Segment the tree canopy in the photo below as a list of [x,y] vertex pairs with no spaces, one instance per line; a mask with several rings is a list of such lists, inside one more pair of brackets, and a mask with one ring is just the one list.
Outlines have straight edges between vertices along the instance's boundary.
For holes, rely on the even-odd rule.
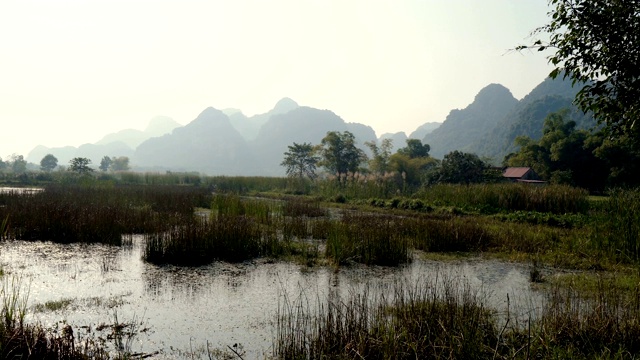
[[371,141],[364,144],[370,149],[372,153],[372,158],[368,161],[369,169],[372,173],[383,174],[390,169],[390,160],[391,154],[393,147],[393,140],[388,138],[382,140],[381,144],[379,145],[375,142]]
[[92,172],[94,170],[88,165],[91,163],[91,159],[81,157],[77,157],[70,160],[70,165],[68,169],[70,171],[75,172],[81,174],[87,174]]
[[295,177],[302,179],[306,176],[313,180],[316,176],[316,170],[319,159],[313,145],[309,143],[298,144],[294,142],[293,145],[288,146],[288,151],[284,153],[285,157],[281,165],[286,168],[286,172],[289,177]]
[[356,147],[355,142],[355,137],[351,132],[347,131],[342,132],[330,131],[321,141],[321,159],[320,164],[326,168],[328,172],[341,174],[358,171],[360,164],[367,160],[367,157],[363,150]]
[[640,142],[640,63],[640,0],[548,0],[552,8],[549,14],[551,19],[549,23],[535,30],[534,35],[544,39],[537,38],[532,45],[520,46],[516,49],[536,48],[541,51],[547,49],[556,50],[548,59],[555,67],[550,76],[554,78],[561,75],[583,86],[576,96],[576,103],[584,112],[592,112],[597,120],[605,125],[610,134],[618,135],[627,134],[633,138],[636,145]]
[[42,158],[40,162],[40,166],[42,171],[50,172],[51,171],[56,167],[58,163],[58,159],[53,155],[51,154],[47,154]]
[[507,157],[505,165],[514,166],[526,166],[531,168],[544,179],[554,183],[563,183],[591,189],[603,189],[608,173],[605,163],[594,154],[595,149],[600,145],[600,140],[594,139],[592,134],[585,130],[576,130],[576,123],[568,118],[569,110],[549,114],[545,120],[543,131],[543,136],[537,141],[523,136],[516,138],[516,144],[521,147],[518,152]]
[[405,155],[412,159],[420,157],[429,157],[430,145],[426,144],[422,144],[422,141],[417,139],[407,139],[406,142],[407,146],[399,149],[397,152],[403,155]]
[[440,165],[439,177],[438,181],[446,183],[478,183],[483,181],[485,170],[488,165],[475,154],[461,152],[456,150],[445,155]]

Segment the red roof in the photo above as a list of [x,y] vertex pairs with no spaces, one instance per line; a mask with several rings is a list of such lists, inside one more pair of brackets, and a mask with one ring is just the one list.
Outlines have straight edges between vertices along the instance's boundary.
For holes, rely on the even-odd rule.
[[512,178],[522,178],[525,174],[531,170],[531,168],[529,167],[509,167],[505,169],[503,173],[503,177]]

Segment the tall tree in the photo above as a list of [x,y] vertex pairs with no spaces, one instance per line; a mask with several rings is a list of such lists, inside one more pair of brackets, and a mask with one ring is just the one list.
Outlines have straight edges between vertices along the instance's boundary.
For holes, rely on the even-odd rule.
[[18,174],[25,173],[27,168],[27,162],[24,158],[23,155],[12,154],[10,158],[11,168],[13,172],[13,173]]
[[77,157],[70,160],[69,172],[70,171],[75,172],[81,174],[87,174],[92,172],[94,170],[88,165],[91,163],[91,159],[81,157]]
[[374,173],[383,174],[389,170],[389,163],[391,154],[393,147],[393,140],[389,138],[384,138],[381,143],[379,147],[376,142],[365,142],[365,144],[371,151],[373,156],[369,161],[369,170]]
[[537,141],[527,137],[517,137],[516,144],[521,147],[518,152],[509,156],[506,160],[506,164],[510,166],[527,166],[533,168],[535,172],[544,179],[554,183],[565,183],[595,190],[603,189],[608,173],[605,162],[596,157],[594,152],[603,139],[594,137],[588,132],[584,130],[577,130],[575,121],[568,120],[569,111],[565,110],[549,114],[545,120],[542,137]]
[[101,160],[99,167],[100,170],[104,172],[108,171],[111,165],[112,161],[112,159],[108,156],[104,156]]
[[363,150],[356,147],[354,135],[348,131],[341,133],[335,131],[331,131],[321,140],[321,165],[325,167],[329,172],[343,174],[349,172],[354,172],[358,171],[360,164],[367,160],[367,157]]
[[110,166],[111,170],[116,171],[126,171],[130,169],[129,164],[129,158],[125,156],[121,156],[119,157],[113,157],[111,160]]
[[407,139],[406,142],[407,146],[399,149],[397,152],[403,155],[405,155],[412,159],[420,157],[429,157],[430,145],[426,144],[422,144],[422,141],[418,139]]
[[549,0],[552,9],[549,13],[550,22],[534,31],[534,35],[550,40],[537,39],[530,45],[520,46],[516,49],[536,48],[541,51],[549,48],[555,51],[547,58],[555,67],[550,76],[554,78],[560,75],[582,85],[576,97],[576,103],[584,112],[591,111],[599,122],[605,124],[608,131],[614,135],[628,134],[637,146],[640,141],[640,55],[640,0]]
[[439,182],[450,183],[478,183],[483,181],[485,169],[489,166],[475,154],[461,152],[456,150],[445,155],[440,165],[439,178]]
[[49,172],[53,170],[57,165],[58,164],[58,160],[55,156],[51,154],[47,154],[41,159],[40,163],[40,167],[42,171]]
[[286,168],[286,172],[289,177],[296,177],[302,180],[305,176],[311,179],[316,178],[316,170],[319,158],[316,154],[315,148],[309,143],[298,144],[294,142],[293,145],[288,146],[288,151],[284,153],[285,157],[281,165]]

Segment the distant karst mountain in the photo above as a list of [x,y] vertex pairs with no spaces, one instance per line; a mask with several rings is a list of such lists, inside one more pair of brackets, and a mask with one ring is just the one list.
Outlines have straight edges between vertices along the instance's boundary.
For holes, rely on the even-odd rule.
[[359,146],[364,149],[364,141],[375,141],[376,137],[375,132],[371,127],[356,123],[347,123],[341,118],[329,110],[322,110],[302,106],[283,114],[274,115],[264,124],[255,140],[250,145],[260,165],[256,170],[265,175],[284,175],[284,169],[281,165],[283,155],[294,142],[299,143],[308,142],[312,144],[319,144],[329,131],[349,131],[353,133]]
[[407,138],[420,139],[431,147],[431,155],[439,159],[452,150],[473,152],[482,157],[489,157],[498,165],[509,152],[514,151],[513,140],[522,134],[539,140],[544,120],[549,113],[565,108],[571,109],[571,115],[581,129],[595,126],[594,119],[578,111],[571,103],[578,89],[572,88],[570,81],[546,79],[521,100],[516,100],[508,89],[498,84],[491,84],[479,91],[472,103],[465,108],[452,110],[443,123],[425,123],[408,136],[403,132],[384,134],[378,139],[375,132],[370,126],[347,122],[331,111],[302,106],[288,98],[281,99],[269,112],[248,117],[238,109],[217,110],[211,107],[204,110],[189,124],[181,126],[168,117],[155,117],[144,131],[128,129],[107,135],[94,144],[85,144],[79,147],[48,148],[40,145],[29,153],[26,160],[37,164],[48,152],[57,157],[60,165],[65,165],[74,157],[88,157],[96,167],[104,156],[128,156],[133,169],[139,171],[194,171],[210,175],[282,176],[286,173],[280,164],[290,144],[303,143],[319,144],[329,131],[349,131],[355,135],[357,146],[368,152],[365,141],[380,141],[386,138],[393,139],[394,151],[406,145]]
[[147,128],[143,131],[132,129],[127,129],[106,135],[102,139],[95,143],[97,145],[105,145],[114,142],[122,142],[132,149],[134,149],[144,141],[150,138],[160,136],[169,133],[174,129],[182,126],[171,118],[164,116],[157,116],[152,118]]
[[438,122],[428,122],[420,126],[408,136],[408,138],[413,139],[423,139],[426,135],[430,133],[439,127],[442,123]]
[[535,140],[541,139],[545,118],[551,113],[564,109],[570,109],[570,119],[576,122],[578,128],[586,129],[594,127],[596,123],[591,114],[585,114],[572,103],[579,88],[572,86],[571,80],[564,80],[559,77],[555,79],[547,78],[527,95],[507,114],[497,123],[493,129],[469,144],[467,148],[481,156],[492,159],[495,164],[500,164],[506,155],[517,150],[514,143],[516,136],[527,136]]
[[261,128],[273,115],[284,114],[299,107],[299,106],[296,102],[289,98],[284,98],[277,102],[274,108],[268,112],[263,114],[258,114],[251,117],[248,117],[243,114],[241,110],[235,109],[226,109],[222,111],[229,117],[232,124],[245,140],[250,141],[256,138]]
[[131,160],[132,164],[139,168],[149,170],[165,170],[198,171],[206,174],[243,175],[253,166],[253,160],[245,140],[231,124],[229,117],[219,110],[209,107],[200,113],[197,118],[185,126],[174,129],[172,133],[149,139],[138,146]]
[[518,102],[507,88],[498,84],[491,84],[480,90],[471,104],[462,110],[456,109],[451,111],[443,123],[423,138],[423,143],[429,144],[431,148],[431,156],[441,158],[446,154],[454,150],[470,151],[469,146],[476,140],[495,128],[495,126]]
[[30,162],[38,164],[42,158],[48,154],[53,154],[58,160],[58,165],[67,165],[72,158],[78,157],[82,157],[90,159],[93,165],[98,165],[104,156],[124,156],[131,157],[134,153],[134,149],[142,142],[152,137],[159,136],[172,131],[173,129],[182,126],[170,118],[163,116],[158,116],[151,119],[147,128],[143,131],[132,129],[127,129],[106,135],[100,140],[94,144],[87,143],[76,148],[72,146],[50,148],[40,145],[36,147],[27,155],[26,160]]
[[431,153],[434,157],[441,158],[451,151],[456,150],[475,153],[481,157],[490,159],[495,165],[499,165],[507,154],[516,150],[514,143],[516,136],[527,136],[537,140],[542,136],[544,120],[550,113],[569,108],[572,120],[576,121],[578,128],[590,128],[596,125],[591,116],[583,114],[572,103],[578,89],[573,87],[571,81],[559,78],[555,79],[547,78],[520,101],[515,100],[509,91],[501,85],[495,84],[490,85],[481,90],[472,104],[462,110],[452,110],[441,126],[423,137],[423,142],[431,145]]

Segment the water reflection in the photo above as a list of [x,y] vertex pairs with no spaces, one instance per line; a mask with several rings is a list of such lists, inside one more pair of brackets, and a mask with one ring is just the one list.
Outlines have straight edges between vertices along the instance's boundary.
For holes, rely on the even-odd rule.
[[[150,352],[161,350],[166,356],[208,343],[214,347],[224,347],[238,343],[243,344],[249,359],[271,353],[271,343],[275,333],[274,321],[279,307],[285,302],[303,301],[311,307],[329,297],[338,299],[368,289],[393,296],[394,284],[401,282],[415,283],[439,279],[462,279],[485,294],[487,305],[504,310],[509,293],[511,313],[525,314],[542,297],[529,288],[528,269],[523,266],[495,261],[469,260],[444,263],[417,259],[410,264],[397,268],[355,266],[334,271],[331,267],[303,270],[297,264],[261,261],[238,264],[216,263],[209,266],[187,268],[153,265],[142,262],[142,239],[133,238],[129,247],[115,247],[96,244],[88,245],[63,245],[46,242],[7,242],[0,244],[0,262],[6,272],[21,275],[30,287],[29,305],[33,311],[38,304],[72,298],[69,306],[53,311],[32,312],[27,319],[52,327],[62,320],[78,328],[93,329],[99,324],[112,322],[115,312],[120,320],[140,319],[149,330],[138,337],[133,350]],[[518,299],[522,299],[520,309],[516,310]]]

